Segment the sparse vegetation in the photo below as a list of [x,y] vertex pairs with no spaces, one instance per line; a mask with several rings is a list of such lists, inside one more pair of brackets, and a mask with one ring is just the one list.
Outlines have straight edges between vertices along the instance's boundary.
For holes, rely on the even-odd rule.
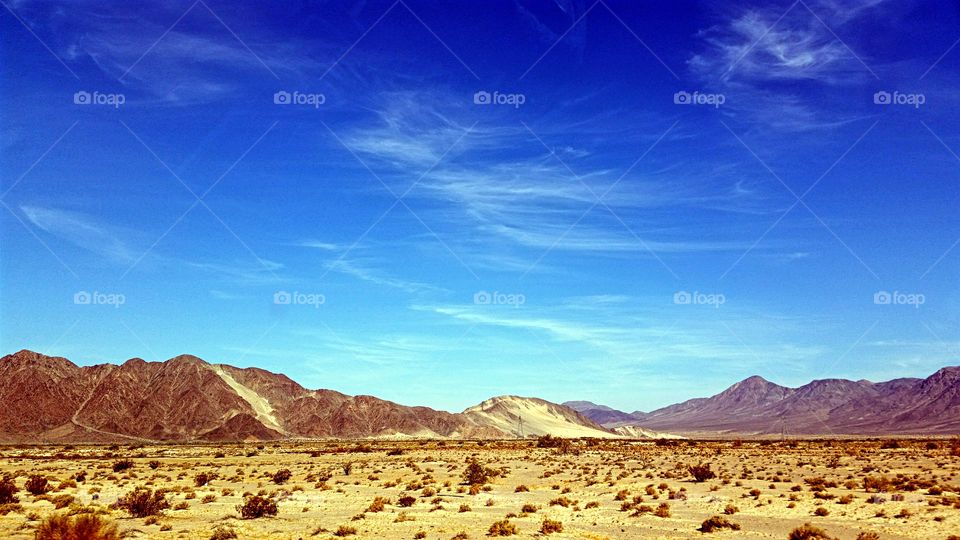
[[703,482],[710,479],[715,478],[716,474],[712,471],[709,463],[705,464],[700,462],[700,464],[688,467],[689,472],[697,482]]
[[705,533],[711,533],[723,529],[740,530],[741,526],[738,524],[732,522],[721,516],[713,516],[703,521],[698,530]]
[[519,532],[516,526],[507,519],[494,522],[489,528],[488,531],[488,536],[511,536],[517,534]]
[[268,516],[275,516],[278,512],[278,507],[275,501],[266,497],[257,495],[245,497],[243,504],[238,506],[237,509],[243,519],[255,519]]
[[73,516],[62,514],[54,514],[49,516],[38,525],[34,534],[35,540],[120,540],[121,537],[116,526],[111,522],[96,514],[90,513],[83,513]]
[[131,516],[141,518],[160,514],[164,510],[170,507],[165,494],[159,490],[155,492],[149,488],[139,487],[122,497],[115,503],[115,507],[126,510]]

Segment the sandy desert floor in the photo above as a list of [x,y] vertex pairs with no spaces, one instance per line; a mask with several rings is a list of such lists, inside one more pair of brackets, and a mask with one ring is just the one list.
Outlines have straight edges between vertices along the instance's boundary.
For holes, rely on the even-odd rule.
[[[505,520],[503,534],[515,527],[517,537],[581,538],[787,538],[792,530],[809,522],[836,538],[853,539],[863,532],[875,532],[880,539],[918,538],[943,540],[960,533],[960,443],[948,440],[902,440],[898,441],[676,442],[575,441],[562,447],[539,448],[536,441],[322,442],[210,445],[116,446],[0,446],[0,473],[16,484],[19,502],[0,505],[0,538],[32,538],[41,520],[54,513],[78,515],[93,511],[114,522],[124,537],[186,539],[235,538],[354,538],[441,539],[486,538],[495,522]],[[132,517],[128,510],[110,507],[137,487],[159,490],[170,506],[154,516]],[[242,520],[237,506],[256,494],[276,503],[277,515]],[[714,515],[740,527],[705,533],[697,529]],[[716,477],[695,482],[689,466],[707,464]],[[464,473],[471,461],[478,463],[476,485],[465,483]]]

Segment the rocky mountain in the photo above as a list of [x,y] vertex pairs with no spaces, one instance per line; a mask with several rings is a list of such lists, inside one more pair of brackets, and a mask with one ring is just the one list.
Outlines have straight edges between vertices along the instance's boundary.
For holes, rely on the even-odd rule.
[[307,390],[286,376],[259,369],[208,363],[196,357],[184,354],[163,362],[148,362],[135,357],[119,365],[107,364],[81,367],[64,358],[52,357],[25,350],[0,359],[0,442],[62,442],[271,440],[285,438],[364,438],[368,437],[493,438],[517,436],[510,414],[521,416],[529,427],[525,437],[549,432],[555,435],[596,434],[615,435],[566,407],[540,400],[517,398],[495,398],[457,415],[424,407],[409,407],[367,395],[350,396],[331,390]]
[[603,405],[599,405],[588,401],[567,401],[562,404],[582,414],[591,420],[599,424],[604,425],[627,423],[635,422],[636,420],[632,415]]
[[[624,413],[600,406],[585,407],[577,402],[577,408],[586,416],[608,428],[637,425],[649,430],[688,434],[731,434],[756,435],[786,433],[796,435],[827,435],[952,434],[960,432],[960,367],[945,367],[926,379],[906,378],[877,383],[839,379],[816,380],[797,388],[782,387],[757,376],[750,377],[709,398],[696,398],[649,412]],[[629,420],[620,419],[622,414],[628,414]]]
[[618,435],[596,423],[569,407],[552,403],[541,399],[513,396],[501,396],[492,398],[465,410],[463,414],[478,424],[492,426],[515,437],[521,436],[525,437],[549,434],[562,437],[593,437],[610,438]]

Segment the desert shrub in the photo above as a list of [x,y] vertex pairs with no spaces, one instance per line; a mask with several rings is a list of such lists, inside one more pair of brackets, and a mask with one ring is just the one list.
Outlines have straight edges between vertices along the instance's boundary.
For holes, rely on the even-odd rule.
[[883,492],[890,491],[892,487],[892,482],[887,477],[883,476],[876,477],[872,476],[865,477],[863,482],[864,488],[867,492],[875,491],[876,492]]
[[534,513],[536,513],[538,509],[535,505],[529,503],[522,505],[521,512],[529,514]]
[[385,505],[390,503],[389,500],[379,496],[377,496],[369,506],[366,511],[368,512],[375,513],[383,511],[385,509]]
[[545,519],[542,523],[540,531],[544,534],[559,533],[563,531],[563,524],[559,521],[549,519]]
[[148,464],[148,465],[151,469],[155,469],[159,468],[160,464],[160,462],[156,460],[151,460]]
[[278,512],[278,507],[276,502],[269,498],[257,495],[245,497],[243,505],[238,505],[237,509],[243,519],[254,519],[266,516],[275,516]]
[[53,514],[42,521],[35,531],[35,540],[119,540],[120,536],[116,526],[98,515],[90,513],[86,513],[75,516]]
[[50,487],[47,478],[40,475],[32,475],[25,484],[25,489],[30,493],[34,495],[41,495],[50,490]]
[[868,531],[860,532],[856,538],[856,540],[880,540],[880,536],[876,533]]
[[555,437],[549,434],[546,434],[537,438],[537,448],[556,448],[561,446],[564,439],[560,437]]
[[74,496],[67,494],[62,494],[56,496],[49,499],[50,502],[54,504],[55,509],[61,509],[65,508],[74,502],[75,498]]
[[822,507],[817,507],[814,512],[814,515],[822,517],[828,516],[830,511],[826,508]]
[[357,530],[355,528],[347,526],[340,526],[333,534],[338,537],[344,537],[356,534]]
[[732,504],[727,504],[724,510],[724,514],[728,515],[732,515],[737,513],[738,511],[739,513],[739,508],[731,503]]
[[896,440],[885,440],[881,445],[881,449],[897,449],[901,448],[901,444]]
[[688,467],[688,470],[697,482],[702,482],[716,477],[715,473],[711,469],[710,464],[699,463],[701,464]]
[[461,504],[459,507],[458,512],[461,513],[469,512],[472,510],[470,506],[466,504]]
[[195,487],[201,487],[207,485],[212,479],[211,475],[204,473],[200,473],[194,476]]
[[398,448],[397,449],[393,449],[389,450],[386,454],[388,456],[396,456],[403,455],[403,450]]
[[287,469],[282,469],[273,474],[272,481],[277,484],[282,484],[289,480],[292,476],[292,472]]
[[127,459],[126,459],[115,462],[112,466],[113,471],[118,473],[130,469],[134,467],[134,461]]
[[653,513],[656,517],[667,518],[671,516],[670,508],[669,504],[665,503],[661,503]]
[[508,520],[504,519],[493,523],[488,530],[488,536],[509,536],[518,534],[518,530],[516,526]]
[[118,500],[114,506],[117,508],[124,509],[134,517],[140,518],[155,515],[170,507],[169,503],[164,492],[159,490],[155,492],[148,488],[138,487]]
[[403,507],[410,507],[416,502],[416,498],[412,496],[408,495],[403,495],[398,500],[398,506]]
[[726,528],[733,530],[740,530],[740,525],[729,521],[725,518],[721,516],[713,516],[703,521],[698,530],[705,533],[709,533]]
[[237,533],[233,529],[226,527],[222,525],[218,525],[212,532],[212,534],[209,540],[232,540],[237,538]]
[[514,491],[516,493],[525,492],[529,492],[529,488],[525,485],[521,484],[516,487]]
[[464,482],[472,486],[478,486],[488,483],[491,478],[498,475],[497,471],[485,467],[474,459],[472,459],[462,474]]
[[794,529],[788,534],[788,540],[834,540],[834,538],[832,537],[823,530],[808,523]]
[[348,476],[352,473],[353,463],[351,462],[347,462],[342,465],[342,469],[344,473],[344,475]]

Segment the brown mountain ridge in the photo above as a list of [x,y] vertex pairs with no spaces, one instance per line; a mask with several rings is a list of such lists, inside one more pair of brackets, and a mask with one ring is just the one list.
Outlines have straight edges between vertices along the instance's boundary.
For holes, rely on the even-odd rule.
[[786,433],[792,435],[945,435],[960,434],[960,366],[944,367],[927,378],[903,378],[877,383],[839,379],[816,380],[797,388],[781,386],[757,376],[750,377],[709,398],[696,398],[649,412],[626,413],[586,402],[566,402],[569,406],[609,428],[637,424],[650,429],[690,435],[703,434],[729,434],[758,435]]
[[[183,355],[161,362],[148,362],[135,357],[119,365],[107,364],[81,367],[66,359],[23,350],[0,359],[0,442],[68,442],[268,440],[286,438],[509,438],[517,435],[511,427],[519,422],[509,411],[487,407],[456,414],[424,407],[406,406],[367,395],[350,396],[331,390],[308,390],[284,375],[255,368],[238,368],[221,364],[210,364],[194,356]],[[550,428],[563,428],[573,434],[616,435],[565,406],[510,396],[525,406],[521,414],[533,424],[544,409],[561,419]]]

